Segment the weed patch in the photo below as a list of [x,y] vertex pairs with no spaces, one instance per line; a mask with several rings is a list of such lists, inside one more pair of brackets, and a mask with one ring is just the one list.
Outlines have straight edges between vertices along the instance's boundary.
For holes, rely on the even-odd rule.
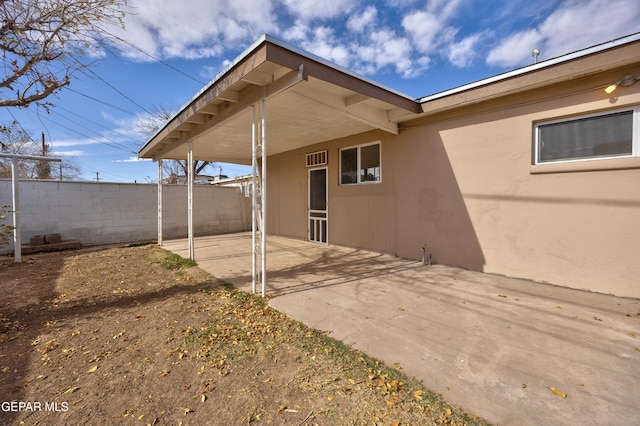
[[179,270],[182,268],[187,268],[197,266],[197,263],[193,260],[185,258],[173,253],[168,253],[160,262],[161,265],[167,269],[172,270]]

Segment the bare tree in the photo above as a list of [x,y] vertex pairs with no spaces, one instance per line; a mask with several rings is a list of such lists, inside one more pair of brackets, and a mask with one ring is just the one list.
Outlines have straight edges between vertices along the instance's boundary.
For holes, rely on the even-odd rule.
[[[39,156],[51,156],[50,146],[44,143],[44,137],[41,143],[35,142],[30,133],[19,125],[16,121],[6,126],[0,124],[0,152],[11,154]],[[48,179],[73,180],[78,178],[80,174],[80,168],[71,157],[65,157],[62,162],[57,165],[49,166],[49,162],[31,161],[18,161],[18,177],[22,179]],[[11,165],[10,161],[0,161],[0,178],[11,178],[12,174]],[[42,167],[45,163],[47,167]]]
[[[146,114],[139,117],[136,130],[147,138],[151,138],[162,126],[166,122],[173,116],[175,108],[171,105],[167,106],[162,104],[152,106],[150,109],[151,114]],[[165,160],[163,163],[163,173],[167,176],[166,183],[179,183],[179,176],[187,176],[188,173],[187,160]],[[196,176],[205,170],[209,166],[214,167],[216,163],[200,160],[194,160],[193,169]]]
[[32,103],[43,101],[52,94],[69,84],[74,73],[88,65],[81,60],[93,54],[103,43],[102,35],[106,26],[115,25],[123,26],[124,10],[127,0],[1,0],[0,5],[0,48],[2,52],[2,74],[0,82],[0,106],[26,107]]

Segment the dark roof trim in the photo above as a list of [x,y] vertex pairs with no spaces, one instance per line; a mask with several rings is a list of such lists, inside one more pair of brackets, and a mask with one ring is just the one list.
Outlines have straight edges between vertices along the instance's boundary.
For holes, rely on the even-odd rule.
[[627,44],[640,40],[640,33],[636,33],[574,52],[511,71],[494,76],[461,86],[417,99],[421,104],[474,89],[491,84],[499,82],[529,73],[547,68],[590,55]]
[[153,141],[157,140],[161,135],[165,136],[203,108],[230,87],[238,81],[227,81],[228,77],[238,78],[237,70],[241,68],[245,62],[250,61],[246,73],[242,73],[241,77],[251,71],[254,64],[268,61],[298,71],[303,64],[305,77],[309,75],[337,86],[356,91],[362,94],[385,102],[396,107],[418,114],[422,112],[422,108],[417,101],[401,93],[378,84],[369,79],[271,36],[265,34],[246,49],[191,98],[188,102],[155,133],[139,151],[144,152]]

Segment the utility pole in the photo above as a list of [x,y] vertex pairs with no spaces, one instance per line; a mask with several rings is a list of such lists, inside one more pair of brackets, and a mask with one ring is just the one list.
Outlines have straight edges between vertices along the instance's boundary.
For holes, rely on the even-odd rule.
[[[37,175],[38,179],[51,179],[51,172],[50,163],[47,161],[40,161],[37,167],[38,172]],[[47,157],[48,151],[48,146],[46,145],[44,132],[42,132],[41,139],[41,157]]]
[[100,183],[99,182],[100,178],[99,177],[99,172],[96,172],[96,182]]

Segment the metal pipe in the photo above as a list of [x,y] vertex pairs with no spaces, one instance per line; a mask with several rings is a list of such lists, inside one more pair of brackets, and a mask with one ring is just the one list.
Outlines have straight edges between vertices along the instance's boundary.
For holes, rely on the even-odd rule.
[[261,234],[261,253],[262,257],[261,261],[262,285],[262,297],[265,297],[266,293],[266,224],[267,210],[266,206],[267,174],[266,132],[266,105],[265,100],[262,100],[261,105],[261,143],[262,147],[261,152],[261,167],[262,171],[261,198],[261,211],[262,215]]
[[256,114],[255,105],[252,105],[252,189],[252,245],[252,294],[256,293],[256,272],[257,267],[256,256],[256,231],[257,222],[256,217],[257,213],[256,182],[257,160],[256,155],[256,140],[257,136],[256,121]]
[[21,247],[22,243],[21,234],[21,230],[19,198],[18,162],[18,158],[13,156],[11,165],[12,171],[13,211],[14,240],[14,259],[15,263],[21,263]]
[[163,244],[163,216],[162,218],[163,210],[163,172],[162,168],[163,164],[163,160],[159,158],[158,163],[158,223],[157,236],[158,244],[161,245]]
[[188,183],[188,188],[187,192],[188,196],[188,247],[189,257],[191,260],[195,260],[194,246],[193,223],[193,186],[194,182],[193,157],[193,142],[189,140],[188,145],[187,159]]

